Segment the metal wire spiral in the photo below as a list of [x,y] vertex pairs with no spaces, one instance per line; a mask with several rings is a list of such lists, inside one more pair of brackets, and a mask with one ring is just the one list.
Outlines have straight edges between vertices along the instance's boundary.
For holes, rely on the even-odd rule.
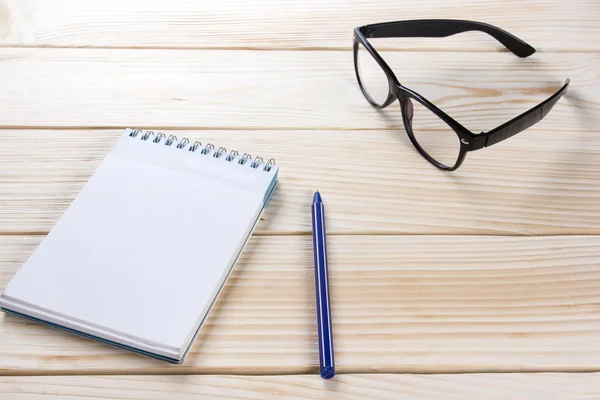
[[250,162],[249,167],[254,169],[258,169],[262,166],[262,171],[269,172],[275,165],[275,161],[272,157],[265,164],[262,157],[258,156],[253,159],[249,153],[245,153],[240,157],[238,151],[233,150],[228,153],[226,147],[219,147],[216,151],[214,145],[209,143],[202,147],[201,141],[196,141],[188,147],[189,139],[184,137],[179,141],[175,135],[170,135],[167,137],[164,133],[151,131],[143,131],[139,129],[130,130],[129,137],[136,138],[140,135],[138,139],[156,144],[163,144],[167,146],[171,146],[176,143],[176,149],[183,149],[187,148],[189,152],[198,152],[203,155],[211,155],[215,158],[220,159],[223,155],[228,154],[223,158],[227,162],[232,162],[237,161],[237,164],[243,166]]

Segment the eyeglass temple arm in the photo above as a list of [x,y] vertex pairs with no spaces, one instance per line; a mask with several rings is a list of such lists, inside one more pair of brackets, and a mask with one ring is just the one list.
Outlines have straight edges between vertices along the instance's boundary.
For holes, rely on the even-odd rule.
[[489,24],[479,22],[462,20],[454,20],[435,19],[431,20],[416,20],[392,22],[375,24],[364,26],[359,29],[367,38],[417,37],[445,37],[464,32],[471,31],[480,31],[489,34],[501,43],[508,49],[516,55],[523,58],[531,55],[535,53],[535,49],[525,42],[508,32]]
[[562,96],[566,93],[570,80],[568,78],[561,89],[543,102],[513,119],[486,133],[482,134],[485,139],[485,148],[509,138],[527,129],[542,120],[550,111]]

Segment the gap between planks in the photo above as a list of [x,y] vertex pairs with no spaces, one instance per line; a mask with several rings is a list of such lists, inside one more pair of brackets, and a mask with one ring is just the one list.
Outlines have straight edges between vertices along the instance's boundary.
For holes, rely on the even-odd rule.
[[[319,47],[315,46],[297,47],[272,47],[250,46],[199,47],[191,46],[178,47],[172,46],[83,46],[35,45],[4,45],[0,44],[0,48],[15,49],[82,49],[131,50],[181,50],[204,51],[311,51],[353,51],[352,47]],[[445,48],[431,48],[423,47],[403,48],[399,47],[397,48],[385,48],[385,52],[425,52],[448,53],[511,53],[508,49],[502,48],[488,49],[466,48],[451,49]],[[539,53],[600,53],[600,49],[554,49],[550,50],[536,50],[536,54]],[[376,41],[374,46],[377,47]]]
[[[175,369],[153,369],[135,368],[123,370],[100,370],[96,369],[88,370],[83,368],[62,370],[35,369],[27,370],[16,370],[0,369],[0,377],[57,376],[187,376],[212,376],[216,375],[229,376],[241,376],[264,377],[310,375],[318,377],[318,367],[304,368],[295,367],[276,371],[259,369],[240,371],[218,368],[208,371],[199,370],[193,367],[188,368],[179,366]],[[426,376],[445,375],[458,375],[481,374],[491,375],[502,374],[537,374],[558,373],[579,374],[600,373],[600,368],[518,368],[512,369],[508,368],[488,369],[463,369],[455,370],[446,368],[430,369],[426,371],[404,372],[398,372],[392,373],[388,372],[374,371],[365,368],[347,369],[342,372],[336,372],[336,376],[347,376],[359,374],[376,376],[381,375],[422,375]]]
[[[340,236],[470,236],[493,237],[574,237],[597,236],[598,234],[592,231],[580,233],[557,233],[553,232],[540,234],[532,232],[523,233],[515,232],[496,232],[498,233],[485,232],[474,235],[473,233],[463,232],[441,234],[421,232],[412,233],[408,232],[386,231],[370,232],[372,231],[357,231],[344,233],[336,232],[328,233],[327,237]],[[278,231],[266,233],[262,232],[254,232],[251,236],[264,237],[276,237],[311,236],[311,231]],[[0,231],[0,236],[46,236],[50,231]]]
[[[83,46],[33,45],[12,45],[0,44],[0,49],[69,49],[92,50],[177,50],[203,51],[263,51],[267,52],[290,51],[297,51],[352,52],[353,50],[351,46],[341,47],[272,47],[250,46],[197,47],[191,46],[178,47],[172,46]],[[447,48],[437,48],[417,47],[405,48],[400,47],[396,48],[383,48],[384,53],[409,52],[442,53],[511,53],[508,49],[502,48],[488,49],[466,48],[451,49]],[[536,49],[535,54],[591,54],[600,53],[600,49],[553,49],[549,50],[541,49]],[[373,44],[377,51],[377,41]]]
[[[294,127],[251,126],[235,127],[206,126],[208,125],[186,127],[178,126],[161,126],[153,125],[148,127],[138,126],[131,127],[136,129],[160,131],[188,131],[192,130],[199,131],[233,131],[237,132],[248,131],[338,131],[344,132],[347,131],[360,131],[375,132],[385,130],[390,130],[395,131],[396,129],[383,129],[379,127],[367,128],[337,127],[333,126],[319,127],[311,126],[298,128]],[[0,129],[5,130],[38,130],[42,131],[55,130],[71,131],[82,130],[96,131],[115,130],[123,130],[129,126],[63,126],[59,125],[37,126],[13,125],[0,125]],[[405,132],[403,127],[396,130]]]
[[305,399],[320,400],[343,399],[347,400],[420,399],[442,398],[447,399],[475,398],[480,399],[498,399],[503,398],[537,400],[591,399],[600,389],[598,374],[507,374],[427,375],[358,374],[339,376],[329,381],[323,380],[317,375],[271,376],[230,376],[224,375],[180,377],[168,376],[126,376],[38,377],[34,378],[20,377],[0,379],[0,393],[10,396],[5,399],[37,399],[48,396],[105,399],[121,398],[125,395],[129,399],[160,399],[173,397],[198,400],[219,398],[232,400],[247,399]]

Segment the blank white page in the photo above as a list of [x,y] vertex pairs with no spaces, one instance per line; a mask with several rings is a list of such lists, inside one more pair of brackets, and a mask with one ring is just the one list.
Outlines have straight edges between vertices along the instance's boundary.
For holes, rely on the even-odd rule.
[[5,295],[88,324],[97,325],[151,344],[180,348],[208,308],[223,276],[227,272],[258,213],[262,210],[266,192],[273,178],[273,173],[227,161],[187,150],[130,137],[125,133],[63,216],[34,253],[7,286]]

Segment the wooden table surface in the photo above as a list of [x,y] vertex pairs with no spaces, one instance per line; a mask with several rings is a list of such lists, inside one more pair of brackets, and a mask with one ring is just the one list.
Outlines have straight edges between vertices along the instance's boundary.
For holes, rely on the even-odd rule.
[[[71,203],[125,127],[151,128],[275,158],[280,166],[280,187],[185,364],[170,365],[0,314],[0,399],[74,398],[389,399],[597,399],[600,394],[600,8],[598,0],[544,1],[425,1],[307,0],[296,2],[260,0],[199,1],[195,0],[0,0],[0,291]],[[487,22],[505,29],[533,45],[539,52],[527,59],[518,59],[485,34],[469,33],[442,39],[400,39],[380,41],[378,48],[405,85],[425,95],[475,132],[490,130],[543,100],[569,76],[573,85],[543,122],[502,144],[469,155],[460,170],[450,174],[435,169],[414,150],[405,133],[397,104],[379,113],[369,106],[357,87],[352,62],[352,29],[362,24],[416,18],[457,18]],[[328,212],[331,292],[338,376],[330,382],[319,378],[309,210],[314,189],[322,191]]]

